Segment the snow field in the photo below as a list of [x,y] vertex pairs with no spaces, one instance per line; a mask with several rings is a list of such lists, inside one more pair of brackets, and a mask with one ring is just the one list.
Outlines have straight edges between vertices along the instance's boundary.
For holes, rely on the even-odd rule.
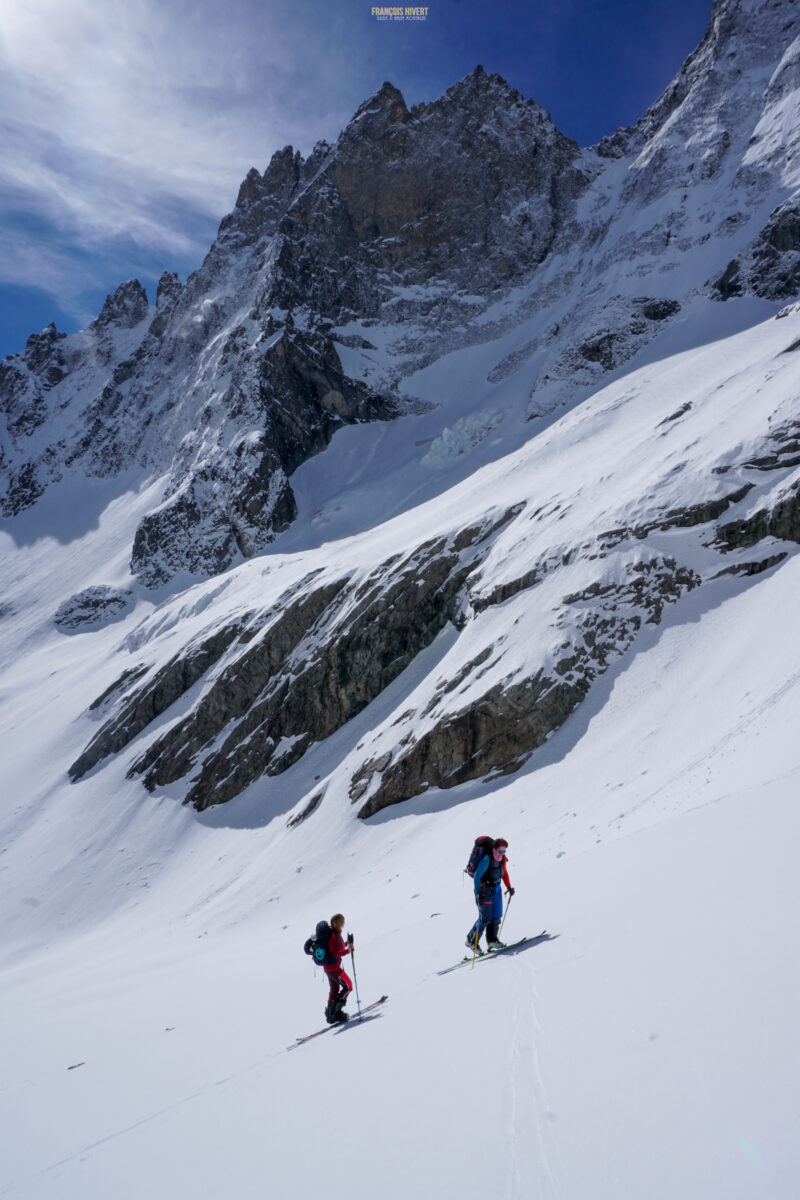
[[[798,664],[784,661],[776,676],[775,630],[783,629],[797,590],[798,559],[790,560],[761,585],[653,633],[653,642],[615,676],[606,703],[590,719],[568,756],[527,774],[443,812],[392,813],[342,834],[338,812],[271,840],[269,830],[210,829],[177,808],[182,829],[153,887],[137,902],[100,912],[95,928],[32,952],[4,973],[3,1195],[31,1197],[314,1194],[323,1176],[333,1197],[479,1195],[492,1186],[507,1196],[791,1197],[799,1164],[790,1122],[796,1109],[797,1047],[795,1036],[797,905],[793,904],[800,765],[790,734],[798,697]],[[435,970],[458,958],[474,909],[458,875],[473,835],[490,828],[508,837],[514,897],[505,933],[514,937],[548,928],[555,940],[438,979]],[[326,987],[300,949],[317,918],[341,907],[356,933],[358,982],[364,1003],[386,990],[391,998],[382,1016],[285,1054],[293,1037],[320,1027]],[[123,808],[158,809],[129,783],[119,796]],[[249,875],[249,889],[231,902],[241,872]],[[685,664],[703,658],[692,687]],[[747,653],[730,653],[747,630]],[[725,680],[725,707],[713,679]]]

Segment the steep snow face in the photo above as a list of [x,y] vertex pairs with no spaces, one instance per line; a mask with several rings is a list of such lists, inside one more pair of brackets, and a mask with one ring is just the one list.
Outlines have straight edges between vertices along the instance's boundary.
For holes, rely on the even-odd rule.
[[[89,329],[65,340],[53,329],[34,336],[23,354],[0,365],[2,512],[11,519],[37,504],[47,490],[87,477],[116,478],[133,471],[156,499],[131,536],[131,574],[151,589],[213,574],[264,550],[300,516],[300,538],[309,533],[294,475],[331,442],[359,446],[357,472],[376,491],[387,474],[415,474],[414,500],[441,492],[486,462],[499,458],[606,381],[638,364],[745,326],[766,315],[764,306],[795,297],[800,283],[797,192],[798,14],[790,0],[715,3],[707,37],[641,122],[583,153],[559,132],[540,108],[479,67],[435,102],[410,109],[389,83],[362,105],[333,147],[321,142],[306,161],[289,147],[275,155],[264,174],[251,170],[202,267],[182,286],[173,275],[162,278],[154,310],[135,281],[122,285]],[[344,429],[377,421],[380,429],[342,438]],[[339,509],[350,479],[330,494],[330,509]],[[368,511],[379,521],[397,510],[384,504]],[[310,476],[326,481],[331,467],[316,463]]]

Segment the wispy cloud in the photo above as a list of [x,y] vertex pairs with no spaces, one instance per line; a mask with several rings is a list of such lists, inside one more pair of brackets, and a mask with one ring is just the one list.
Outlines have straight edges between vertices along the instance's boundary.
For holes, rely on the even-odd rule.
[[[209,217],[218,218],[231,207],[240,181],[251,165],[264,166],[273,150],[290,141],[307,149],[341,114],[331,105],[323,119],[318,104],[297,94],[305,48],[284,1],[267,6],[236,0],[223,7],[211,2],[159,4],[144,0],[5,0],[0,16],[0,217],[29,215],[61,236],[61,260],[69,247],[96,252],[120,240],[149,251],[198,259],[203,249],[192,218],[196,214],[205,236]],[[0,262],[0,280],[13,281],[26,250]],[[48,269],[37,283],[49,288],[60,272]],[[324,71],[315,82],[324,87]]]
[[82,322],[88,322],[96,314],[87,309],[83,299],[86,294],[97,289],[101,282],[100,271],[90,262],[83,262],[68,250],[63,249],[40,235],[32,235],[21,230],[0,230],[0,255],[4,282],[18,287],[29,288],[33,280],[37,288],[59,298],[61,309]]

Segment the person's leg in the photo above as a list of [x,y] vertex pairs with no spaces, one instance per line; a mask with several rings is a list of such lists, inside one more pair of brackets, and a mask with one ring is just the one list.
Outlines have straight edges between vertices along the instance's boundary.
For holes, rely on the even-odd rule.
[[352,990],[352,982],[340,966],[327,972],[330,984],[329,1004],[326,1010],[326,1018],[335,1020],[342,1011]]
[[502,894],[502,887],[498,885],[493,895],[489,906],[490,910],[486,933],[487,943],[491,945],[497,942],[498,938],[499,928],[502,921],[502,911],[503,907]]
[[332,1023],[334,1019],[334,1014],[336,1002],[339,992],[339,983],[336,970],[326,970],[325,972],[329,987],[329,991],[328,1000],[325,1011],[325,1016],[327,1023]]
[[352,990],[352,983],[349,977],[340,966],[337,975],[337,981],[339,989],[338,995],[332,1007],[332,1015],[335,1020],[346,1020],[348,1015],[344,1013],[344,1008]]
[[480,896],[476,896],[476,901],[478,909],[478,917],[471,929],[467,939],[472,949],[475,945],[476,934],[478,943],[480,942],[480,938],[491,919],[492,909],[491,897],[487,900],[482,900]]
[[339,994],[337,1002],[341,1008],[345,1005],[353,988],[352,982],[349,977],[343,969],[339,968],[338,980],[339,988]]

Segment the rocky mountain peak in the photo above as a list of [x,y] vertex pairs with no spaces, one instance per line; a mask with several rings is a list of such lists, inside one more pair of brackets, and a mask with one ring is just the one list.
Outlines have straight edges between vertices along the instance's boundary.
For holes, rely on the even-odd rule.
[[271,237],[301,184],[303,161],[302,155],[288,144],[282,149],[275,152],[262,175],[255,167],[251,168],[240,186],[235,206],[232,212],[225,217],[220,224],[219,237],[223,242],[250,242],[261,237]]
[[157,288],[156,307],[160,310],[170,306],[180,292],[182,288],[178,275],[173,272],[164,271],[160,277]]
[[147,316],[149,306],[146,292],[138,279],[131,279],[119,285],[115,292],[107,296],[100,313],[90,327],[95,330],[103,330],[113,327],[130,330]]
[[517,130],[540,135],[545,130],[563,143],[574,144],[557,130],[549,115],[535,100],[526,98],[497,73],[487,73],[479,63],[473,71],[454,84],[437,100],[419,105],[412,109],[412,116],[427,122],[441,123],[462,140],[480,131],[484,134],[494,133],[497,137],[514,135]]
[[377,91],[359,106],[347,128],[358,126],[358,136],[369,136],[377,132],[380,128],[398,121],[403,122],[408,119],[409,113],[402,93],[390,81],[385,81]]
[[[437,101],[408,110],[401,92],[388,82],[362,104],[324,161],[324,169],[293,199],[280,226],[281,237],[279,299],[284,309],[308,304],[329,319],[340,320],[348,314],[375,317],[390,294],[386,280],[395,285],[419,285],[438,277],[474,293],[489,290],[541,260],[586,181],[576,163],[577,146],[558,132],[538,105],[525,100],[500,77],[478,67]],[[486,250],[478,264],[465,247],[478,245]]]
[[52,353],[58,342],[64,339],[67,335],[58,331],[54,322],[50,322],[40,333],[33,333],[28,337],[22,357],[26,365],[34,372],[38,371],[50,360]]
[[478,64],[473,71],[451,86],[439,100],[433,102],[433,106],[445,103],[453,103],[469,107],[484,106],[488,103],[510,106],[524,100],[523,96],[500,75],[496,73],[487,73],[482,65]]

